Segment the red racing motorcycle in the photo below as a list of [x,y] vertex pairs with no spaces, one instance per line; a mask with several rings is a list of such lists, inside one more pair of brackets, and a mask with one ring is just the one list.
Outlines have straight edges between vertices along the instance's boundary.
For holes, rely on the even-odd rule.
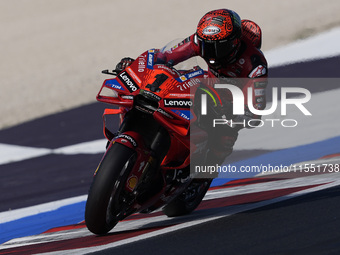
[[[212,179],[194,178],[190,173],[190,158],[194,156],[201,157],[207,142],[207,133],[198,127],[193,127],[198,117],[194,105],[194,91],[202,84],[200,78],[203,78],[204,71],[197,66],[188,71],[180,71],[172,67],[161,64],[156,64],[156,54],[158,50],[152,49],[141,54],[131,65],[121,72],[107,70],[102,72],[117,77],[105,80],[97,96],[98,101],[118,106],[118,109],[106,109],[104,113],[104,133],[109,142],[105,153],[95,172],[88,196],[85,213],[85,220],[87,228],[96,235],[105,235],[120,221],[134,213],[148,213],[161,208],[167,216],[172,217],[187,214],[197,208],[210,186]],[[115,133],[110,131],[105,122],[105,115],[120,114],[121,119],[119,130]]]

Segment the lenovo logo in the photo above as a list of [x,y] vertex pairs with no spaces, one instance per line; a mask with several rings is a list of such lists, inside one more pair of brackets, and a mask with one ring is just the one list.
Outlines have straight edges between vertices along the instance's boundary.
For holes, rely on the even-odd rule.
[[118,77],[131,93],[137,91],[139,88],[135,82],[133,80],[128,74],[128,73],[124,71],[125,72],[120,73]]
[[190,108],[193,104],[191,100],[189,99],[164,99],[164,106],[166,107],[183,108]]

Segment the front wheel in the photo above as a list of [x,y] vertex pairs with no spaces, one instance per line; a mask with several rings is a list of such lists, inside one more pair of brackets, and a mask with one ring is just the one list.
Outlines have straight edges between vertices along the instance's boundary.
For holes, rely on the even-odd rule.
[[91,186],[89,192],[85,210],[85,222],[88,229],[94,234],[101,235],[108,233],[118,222],[120,220],[125,217],[124,212],[126,205],[126,200],[123,193],[123,189],[126,179],[134,164],[136,152],[129,148],[118,143],[114,143],[108,150],[104,156],[97,170]]
[[212,181],[212,179],[193,179],[189,186],[185,189],[183,193],[182,193],[163,208],[163,213],[169,217],[174,217],[183,215],[188,214],[195,210],[201,202],[209,188]]

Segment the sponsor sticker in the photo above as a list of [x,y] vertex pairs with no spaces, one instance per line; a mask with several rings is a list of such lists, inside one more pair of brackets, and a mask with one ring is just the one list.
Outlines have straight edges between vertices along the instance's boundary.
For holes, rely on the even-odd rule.
[[160,101],[161,99],[162,98],[157,95],[149,91],[145,90],[144,90],[140,92],[142,93],[140,94],[142,94],[147,97],[153,99],[157,100],[155,101]]
[[164,99],[164,105],[165,107],[182,108],[190,108],[193,104],[191,100],[189,99]]
[[254,92],[255,96],[261,96],[265,95],[265,89],[255,89]]
[[158,107],[157,112],[159,112],[165,116],[171,119],[175,118],[174,117],[162,109],[160,107],[159,109]]
[[124,134],[120,134],[122,135],[117,136],[117,138],[121,138],[125,139],[131,143],[134,147],[137,147],[137,143],[131,136]]
[[191,114],[190,110],[170,110],[179,116],[187,120],[190,120],[192,118],[192,114]]
[[186,81],[187,80],[186,76],[182,75],[184,76],[180,76],[179,79],[182,81]]
[[129,190],[130,188],[131,192],[136,186],[138,182],[138,180],[137,176],[133,175],[131,176],[130,176],[127,182],[127,186]]
[[194,97],[194,94],[186,94],[182,93],[184,94],[180,93],[170,93],[169,96],[173,97],[177,97],[184,98],[185,96],[185,98],[189,97],[190,98]]
[[120,83],[115,79],[109,79],[111,80],[107,80],[105,83],[105,86],[108,87],[121,90],[124,91],[125,91],[125,90],[121,84],[120,86]]
[[199,69],[199,70],[191,72],[187,74],[187,78],[188,78],[190,79],[204,74],[204,71],[201,69]]
[[153,69],[154,61],[154,49],[152,49],[148,51],[147,60],[147,68],[149,69]]
[[122,71],[124,72],[120,73],[118,77],[119,79],[125,86],[129,91],[131,93],[136,91],[140,88],[138,86],[131,77],[126,71]]
[[132,76],[134,80],[137,81],[137,82],[140,86],[141,82],[141,81],[134,71],[129,67],[126,69],[127,71],[131,76],[131,78]]
[[258,96],[260,97],[256,97],[256,103],[262,103],[266,100],[264,100],[264,96]]
[[129,100],[133,100],[135,98],[131,95],[122,95],[121,98]]
[[184,91],[188,89],[193,86],[196,86],[200,84],[200,80],[196,78],[194,79],[192,79],[179,85],[177,85],[177,87],[180,91]]
[[219,27],[213,26],[209,26],[203,29],[203,34],[208,35],[215,35],[221,32],[221,29]]
[[266,88],[267,84],[267,82],[254,82],[254,87],[257,88]]
[[258,66],[250,73],[248,77],[251,78],[259,77],[265,75],[266,73],[267,72],[265,67],[261,65]]
[[178,78],[176,78],[177,81],[181,82],[188,81],[186,80],[194,78],[198,76],[204,75],[204,73],[203,69],[199,69],[199,70],[194,71],[181,76]]
[[146,67],[146,62],[147,56],[145,55],[143,55],[139,57],[138,60],[138,72],[144,72]]

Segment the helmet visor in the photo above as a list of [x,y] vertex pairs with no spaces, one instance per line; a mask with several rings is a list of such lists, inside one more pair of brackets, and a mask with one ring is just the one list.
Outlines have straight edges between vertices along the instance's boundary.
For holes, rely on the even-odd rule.
[[218,59],[229,58],[232,54],[233,56],[234,51],[236,48],[233,41],[223,40],[225,41],[209,41],[199,40],[201,44],[202,56],[203,58],[208,59]]

